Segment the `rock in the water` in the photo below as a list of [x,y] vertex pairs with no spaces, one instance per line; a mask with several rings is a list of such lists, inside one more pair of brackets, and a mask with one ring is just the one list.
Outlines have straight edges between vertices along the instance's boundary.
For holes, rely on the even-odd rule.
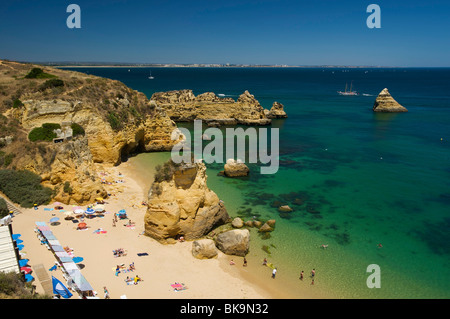
[[217,236],[216,240],[216,244],[217,248],[227,255],[231,255],[244,256],[248,253],[250,240],[250,233],[248,229],[236,229],[221,233]]
[[259,232],[269,232],[273,231],[273,229],[267,222],[263,224],[264,225],[259,228]]
[[288,117],[285,111],[284,110],[284,105],[278,102],[274,102],[271,109],[269,110],[264,110],[266,117],[271,119],[282,118],[286,118]]
[[281,212],[291,212],[294,210],[287,205],[283,205],[285,206],[281,206],[277,209]]
[[240,160],[228,159],[226,164],[224,166],[224,172],[225,176],[231,177],[235,177],[248,176],[249,172],[249,168],[242,162]]
[[233,218],[232,225],[235,228],[242,228],[244,225],[243,220],[240,218],[238,217],[234,219]]
[[211,239],[200,239],[202,240],[197,240],[193,242],[192,247],[192,255],[197,258],[200,259],[208,259],[216,257],[218,253],[218,251],[213,240]]
[[408,112],[408,110],[397,102],[390,94],[387,88],[384,88],[377,97],[373,107],[373,111],[376,112]]

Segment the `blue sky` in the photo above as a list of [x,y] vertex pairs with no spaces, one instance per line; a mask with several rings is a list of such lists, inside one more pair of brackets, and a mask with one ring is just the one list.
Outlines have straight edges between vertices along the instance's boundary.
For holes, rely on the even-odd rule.
[[[435,66],[450,67],[450,1],[426,0],[393,1],[329,0],[307,1],[241,0],[175,1],[165,0],[129,1],[123,0],[101,1],[62,0],[16,1],[2,0],[0,11],[0,58],[22,61],[46,62],[58,61],[155,63],[226,63],[249,64],[326,65],[364,65],[420,67]],[[69,29],[66,25],[67,14],[66,9],[71,2],[81,6],[81,29]],[[367,14],[366,9],[373,2],[381,7],[381,29],[369,29],[366,24]]]

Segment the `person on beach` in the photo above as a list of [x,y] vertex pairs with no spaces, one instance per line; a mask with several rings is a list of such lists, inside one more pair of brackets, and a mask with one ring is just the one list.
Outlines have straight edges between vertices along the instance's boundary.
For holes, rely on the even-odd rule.
[[235,263],[232,259],[230,262],[230,265],[235,265]]
[[112,224],[113,225],[111,226],[116,227],[116,221],[113,217]]
[[267,260],[265,257],[262,264],[263,266],[267,265]]
[[134,285],[137,285],[139,281],[143,281],[137,274],[134,279]]
[[304,271],[302,270],[300,274],[300,275],[299,279],[302,280],[304,279]]
[[245,257],[244,256],[243,265],[245,268],[247,265],[247,261]]
[[312,269],[311,273],[311,277],[314,278],[315,274],[315,269]]
[[314,285],[314,279],[312,279],[311,285]]
[[103,287],[104,291],[104,299],[110,299],[109,295],[109,291],[107,290],[106,286]]
[[272,272],[272,277],[274,280],[277,272],[277,268],[274,268]]

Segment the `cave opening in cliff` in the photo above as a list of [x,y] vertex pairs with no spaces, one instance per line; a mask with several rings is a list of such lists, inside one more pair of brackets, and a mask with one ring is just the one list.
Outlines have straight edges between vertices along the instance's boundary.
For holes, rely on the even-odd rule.
[[125,145],[121,148],[120,157],[121,162],[127,162],[129,158],[138,155],[138,154],[146,152],[144,140],[144,138],[142,138],[137,141],[137,143],[127,144]]

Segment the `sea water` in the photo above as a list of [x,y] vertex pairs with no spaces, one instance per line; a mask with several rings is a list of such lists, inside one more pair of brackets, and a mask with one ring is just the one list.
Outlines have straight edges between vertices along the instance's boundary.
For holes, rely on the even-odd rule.
[[[195,95],[210,92],[237,99],[246,89],[268,110],[274,101],[282,103],[288,115],[287,119],[273,121],[272,126],[280,129],[280,168],[275,175],[260,175],[258,164],[250,164],[250,177],[233,179],[217,175],[223,168],[223,163],[208,164],[208,185],[225,203],[231,217],[241,217],[245,219],[276,220],[275,230],[267,238],[252,230],[252,247],[249,257],[255,261],[265,257],[278,268],[279,278],[285,280],[287,290],[311,284],[310,271],[316,269],[314,289],[321,290],[330,297],[345,298],[450,298],[450,69],[440,68],[151,68],[153,80],[148,79],[149,68],[84,68],[75,70],[118,80],[150,97],[154,92],[192,88]],[[388,88],[393,97],[408,109],[408,113],[378,114],[371,111],[377,95],[383,88]],[[373,264],[380,266],[380,288],[368,288],[368,266]],[[336,93],[344,89],[346,84],[359,92],[359,96],[341,96]],[[279,205],[288,205],[294,210],[290,213],[279,213]],[[141,162],[152,161],[152,154],[140,154]],[[305,282],[300,282],[298,277],[301,270],[305,272]],[[179,125],[192,129],[191,124]]]

